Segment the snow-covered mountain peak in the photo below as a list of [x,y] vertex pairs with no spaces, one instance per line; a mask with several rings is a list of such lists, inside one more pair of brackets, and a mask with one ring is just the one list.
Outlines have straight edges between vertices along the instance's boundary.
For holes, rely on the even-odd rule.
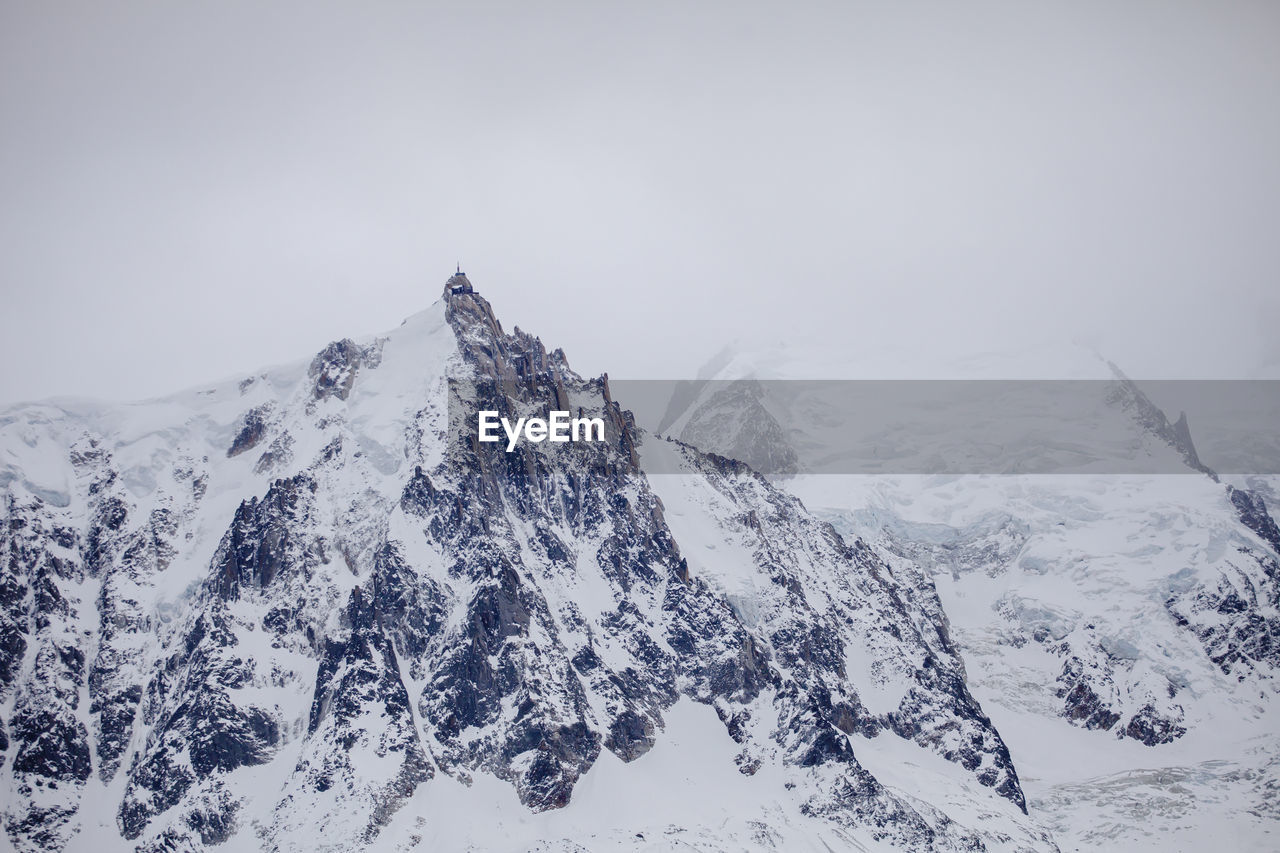
[[[221,844],[268,849],[400,849],[427,840],[491,838],[475,817],[498,798],[524,832],[510,847],[643,846],[656,834],[754,849],[890,844],[919,849],[1054,848],[1026,809],[1017,773],[1000,735],[971,694],[931,580],[908,567],[894,569],[857,540],[847,540],[745,466],[645,435],[611,396],[607,379],[575,375],[563,355],[518,329],[506,333],[486,300],[455,275],[441,300],[382,337],[336,341],[295,366],[131,406],[11,408],[0,423],[5,476],[0,605],[0,779],[5,834],[19,848],[203,849]],[[755,814],[701,819],[670,801],[662,814],[631,810],[620,823],[581,810],[690,770],[671,762],[666,733],[683,744],[691,725],[705,745],[698,778],[749,795]],[[608,419],[610,440],[593,445],[499,447],[466,438],[478,408],[521,413],[571,405]],[[647,477],[642,463],[659,457],[670,475]]]

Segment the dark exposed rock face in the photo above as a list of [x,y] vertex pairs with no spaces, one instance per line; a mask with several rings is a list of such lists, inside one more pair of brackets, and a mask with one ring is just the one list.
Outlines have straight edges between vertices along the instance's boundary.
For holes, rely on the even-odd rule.
[[190,625],[181,647],[175,650],[148,687],[152,727],[146,748],[135,757],[118,821],[126,838],[137,839],[155,816],[184,802],[194,786],[201,786],[196,802],[187,806],[181,820],[208,841],[210,831],[223,837],[232,824],[237,805],[219,778],[235,768],[260,764],[270,759],[279,740],[279,724],[266,709],[236,703],[232,692],[250,686],[254,665],[237,654],[238,636],[225,609],[215,601]]
[[362,347],[347,339],[330,344],[315,357],[310,366],[308,375],[312,379],[314,399],[320,400],[331,397],[346,401],[360,369],[376,367],[380,360],[380,346]]
[[[701,683],[758,690],[750,677],[734,676],[745,639],[740,629],[731,629],[728,637],[696,635],[682,626],[664,632],[665,613],[689,614],[718,626],[731,624],[728,607],[682,575],[685,566],[663,522],[659,502],[644,486],[634,463],[634,436],[616,404],[607,401],[598,385],[570,374],[562,354],[548,354],[538,340],[522,333],[503,334],[487,303],[470,293],[450,297],[448,307],[477,398],[473,406],[506,412],[521,406],[564,407],[571,393],[594,394],[595,403],[620,431],[613,447],[578,446],[558,461],[554,479],[545,457],[524,447],[510,454],[495,446],[476,446],[459,434],[451,435],[449,485],[437,485],[420,470],[407,485],[399,504],[438,543],[450,575],[468,581],[475,591],[462,603],[462,629],[424,676],[432,686],[419,703],[423,720],[435,730],[440,764],[448,772],[487,770],[512,781],[522,800],[534,810],[566,805],[575,782],[593,763],[603,745],[628,761],[648,750],[663,709],[677,699],[672,683],[680,670]],[[549,601],[539,587],[572,581],[579,563],[575,544],[562,538],[568,530],[579,540],[600,542],[594,559],[615,591],[615,603],[594,626],[573,600]],[[588,693],[602,698],[609,709],[602,720],[591,709]],[[599,652],[606,648],[626,665],[607,664]],[[658,605],[647,611],[636,608],[635,598],[646,598]],[[684,664],[673,653],[690,655]]]
[[1170,742],[1186,733],[1186,728],[1163,716],[1149,704],[1131,718],[1125,728],[1124,733],[1127,737],[1137,740],[1149,746]]
[[1265,541],[1274,553],[1280,554],[1280,528],[1270,514],[1262,497],[1253,492],[1228,486],[1227,490],[1229,499],[1235,508],[1242,523]]
[[1120,714],[1115,712],[1093,689],[1085,677],[1084,664],[1077,658],[1072,658],[1064,665],[1062,674],[1059,679],[1062,684],[1058,695],[1064,699],[1064,716],[1088,729],[1109,729],[1120,720]]
[[1135,709],[1128,693],[1138,694],[1137,686],[1130,684],[1134,662],[1108,653],[1105,642],[1098,639],[1089,626],[1082,631],[1073,632],[1072,636],[1050,645],[1064,660],[1056,694],[1062,701],[1062,716],[1082,728],[1112,732],[1115,736],[1132,738],[1150,746],[1170,742],[1186,733],[1183,707],[1172,701],[1177,691],[1169,685],[1166,695],[1159,696],[1160,702],[1150,701]]
[[81,686],[86,676],[86,642],[62,626],[79,618],[85,604],[69,591],[86,578],[83,562],[79,559],[77,537],[64,524],[61,514],[35,497],[23,503],[10,496],[0,544],[4,573],[0,585],[2,640],[0,647],[0,695],[9,710],[6,743],[13,757],[8,769],[19,794],[32,797],[30,810],[10,817],[6,829],[30,838],[33,845],[59,846],[78,803],[79,790],[93,773],[89,733],[81,718]]
[[[583,458],[580,469],[561,459],[562,485],[539,504],[527,500],[544,462],[532,453],[507,454],[458,443],[463,470],[480,472],[462,483],[464,496],[436,486],[419,472],[400,501],[406,511],[423,515],[428,531],[459,531],[496,536],[509,512],[529,521],[537,533],[531,545],[557,573],[568,571],[569,548],[552,531],[557,527],[606,532],[596,561],[620,592],[617,610],[587,629],[583,646],[554,651],[572,661],[573,670],[537,678],[543,696],[534,696],[512,676],[529,668],[507,663],[510,645],[540,633],[553,637],[584,622],[580,613],[553,614],[522,586],[503,549],[486,548],[467,564],[485,566],[490,580],[468,607],[468,623],[475,628],[437,676],[438,699],[423,706],[423,718],[436,724],[444,765],[456,760],[481,766],[493,759],[453,733],[491,725],[504,704],[520,710],[495,772],[536,744],[536,757],[516,788],[534,809],[562,805],[578,775],[592,762],[601,744],[627,761],[649,749],[664,708],[673,703],[682,680],[695,698],[715,705],[744,749],[740,767],[758,767],[760,754],[777,750],[799,767],[847,766],[869,798],[844,819],[877,819],[880,811],[908,812],[906,805],[885,806],[894,799],[856,764],[849,734],[872,735],[884,728],[939,748],[945,757],[975,769],[988,754],[995,765],[979,779],[1022,807],[1022,796],[1007,752],[966,690],[943,629],[934,638],[936,649],[911,631],[925,661],[918,691],[893,714],[878,718],[863,709],[855,693],[830,689],[844,680],[845,640],[838,625],[854,616],[818,613],[804,601],[806,580],[792,550],[799,540],[817,544],[846,578],[865,578],[863,587],[846,593],[853,601],[866,593],[883,608],[872,621],[911,625],[895,590],[886,585],[870,551],[847,547],[831,529],[805,519],[803,510],[739,463],[682,450],[736,507],[739,526],[759,542],[760,567],[772,574],[779,616],[763,638],[746,627],[728,603],[690,573],[653,498],[633,470],[635,438],[624,418],[618,416],[620,460]],[[576,390],[562,363],[525,336],[496,338],[497,323],[483,302],[467,297],[449,305],[467,356],[480,368],[477,407],[506,408],[513,400],[495,395],[496,388],[514,389],[517,402],[557,404]],[[524,715],[557,705],[582,709],[586,691],[615,701],[620,711],[602,726],[581,711],[552,728],[545,719],[525,722]],[[777,733],[751,734],[752,707],[767,689],[784,712]],[[883,821],[884,835],[924,842],[910,821]],[[601,642],[627,653],[631,666],[607,668],[596,649]],[[660,613],[644,613],[632,605],[664,587]],[[974,727],[959,748],[941,747],[941,733]],[[808,806],[814,814],[839,811],[823,796]],[[651,641],[646,625],[662,628],[665,644]],[[455,561],[455,572],[474,571]]]
[[215,558],[215,589],[225,599],[237,599],[245,586],[262,591],[282,572],[304,572],[319,561],[319,554],[307,549],[307,543],[299,541],[295,531],[308,523],[312,499],[317,486],[306,474],[289,479],[276,481],[261,501],[252,497],[237,509],[229,531]]
[[227,452],[228,457],[234,457],[255,447],[260,443],[266,434],[271,407],[264,405],[250,410],[244,415],[241,427]]
[[1197,634],[1209,656],[1224,673],[1242,680],[1254,673],[1273,675],[1280,671],[1280,561],[1280,533],[1261,496],[1253,492],[1227,486],[1227,496],[1242,525],[1259,536],[1268,547],[1264,549],[1252,544],[1239,546],[1230,569],[1216,579],[1216,583],[1199,585],[1169,598],[1165,606],[1177,621]]
[[[330,791],[334,787],[352,789],[361,784],[359,762],[353,758],[353,752],[369,750],[392,760],[393,771],[379,781],[372,795],[360,841],[371,841],[418,784],[433,778],[434,770],[424,751],[391,638],[382,629],[378,601],[356,587],[352,592],[344,615],[347,631],[343,639],[328,640],[322,654],[307,728],[307,744],[297,766],[290,793],[277,809],[286,813],[297,797]],[[377,712],[378,726],[371,729],[366,722],[371,709]]]

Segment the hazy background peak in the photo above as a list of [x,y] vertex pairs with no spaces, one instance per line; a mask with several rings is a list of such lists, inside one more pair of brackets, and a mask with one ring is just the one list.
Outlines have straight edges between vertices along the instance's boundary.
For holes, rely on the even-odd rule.
[[980,3],[379,3],[0,3],[0,402],[65,393],[137,398],[309,355],[331,339],[383,331],[435,299],[457,260],[508,326],[517,324],[564,348],[578,370],[641,378],[690,376],[730,338],[797,338],[855,352],[906,346],[939,360],[1056,340],[1086,342],[1136,376],[1201,377],[1280,375],[1280,157],[1280,6],[1272,2]]

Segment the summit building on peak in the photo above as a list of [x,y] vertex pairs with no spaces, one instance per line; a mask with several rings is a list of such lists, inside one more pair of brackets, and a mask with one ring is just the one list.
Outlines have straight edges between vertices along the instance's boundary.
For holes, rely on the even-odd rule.
[[456,272],[447,280],[445,290],[447,294],[455,295],[474,292],[473,287],[465,273],[461,271],[460,264],[456,266]]

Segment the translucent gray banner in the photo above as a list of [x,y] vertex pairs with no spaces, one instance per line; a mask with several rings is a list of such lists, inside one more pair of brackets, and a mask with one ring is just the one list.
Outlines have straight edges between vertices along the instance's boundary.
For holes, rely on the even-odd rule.
[[[654,442],[675,439],[704,451],[743,461],[762,474],[776,478],[799,474],[1204,474],[1280,475],[1280,380],[999,380],[995,381],[683,380],[591,380],[581,383],[532,376],[509,388],[489,380],[480,386],[452,384],[450,398],[450,447],[487,456],[526,448],[542,464],[609,465],[614,448],[649,473],[674,473],[680,454],[644,451]],[[551,421],[515,441],[489,416],[488,442],[482,437],[486,410],[515,423],[524,417]],[[574,433],[576,419],[603,420],[602,441],[585,421]],[[560,427],[564,441],[554,440],[557,412],[568,413]]]
[[635,414],[637,423],[653,432],[741,461],[770,476],[797,474],[938,474],[1163,473],[1280,474],[1280,380],[1113,380],[883,381],[778,380],[612,381],[613,398]]

